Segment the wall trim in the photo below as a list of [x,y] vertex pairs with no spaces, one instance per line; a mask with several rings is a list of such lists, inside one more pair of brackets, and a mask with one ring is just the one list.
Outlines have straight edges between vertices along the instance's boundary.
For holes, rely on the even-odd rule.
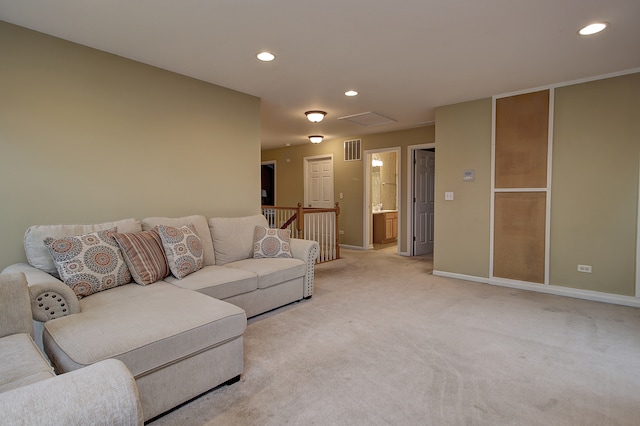
[[355,250],[366,250],[365,247],[360,246],[356,246],[343,244],[339,244],[340,248],[343,248]]
[[580,299],[619,305],[633,307],[640,307],[640,299],[632,296],[627,296],[588,290],[577,289],[573,288],[553,285],[537,284],[512,280],[495,278],[491,279],[487,278],[434,270],[433,275],[486,284],[535,292],[575,298]]

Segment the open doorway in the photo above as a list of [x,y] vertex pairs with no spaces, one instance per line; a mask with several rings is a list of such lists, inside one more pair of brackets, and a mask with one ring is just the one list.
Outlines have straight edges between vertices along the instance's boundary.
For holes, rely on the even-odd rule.
[[276,188],[275,176],[276,176],[275,172],[276,162],[274,161],[267,161],[261,163],[261,205],[268,206],[274,206],[276,201],[276,196],[275,192]]
[[435,144],[411,145],[408,150],[408,162],[411,166],[408,171],[408,192],[411,196],[407,197],[408,221],[407,231],[408,255],[413,256],[433,254],[434,248],[434,236],[435,218],[434,214],[435,196]]
[[365,249],[382,249],[386,251],[399,252],[398,240],[400,225],[400,198],[399,189],[400,147],[365,151],[365,197],[363,241]]

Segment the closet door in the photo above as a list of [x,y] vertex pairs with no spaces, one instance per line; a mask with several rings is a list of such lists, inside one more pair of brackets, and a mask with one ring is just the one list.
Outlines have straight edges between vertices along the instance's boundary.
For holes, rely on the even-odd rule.
[[550,90],[536,92],[496,99],[495,110],[495,120],[493,218],[493,277],[503,278],[536,283],[545,283],[546,271],[546,233],[548,209],[548,179]]

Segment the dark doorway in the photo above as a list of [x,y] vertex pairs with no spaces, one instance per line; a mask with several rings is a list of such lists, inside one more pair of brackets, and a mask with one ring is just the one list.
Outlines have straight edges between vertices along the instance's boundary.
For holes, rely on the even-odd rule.
[[261,204],[268,206],[275,206],[275,163],[267,163],[265,164],[261,164]]

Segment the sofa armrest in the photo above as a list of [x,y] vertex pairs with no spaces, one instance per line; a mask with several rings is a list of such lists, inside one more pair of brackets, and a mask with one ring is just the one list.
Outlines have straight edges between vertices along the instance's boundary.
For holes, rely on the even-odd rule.
[[28,425],[95,425],[99,424],[110,425],[143,425],[143,416],[136,383],[131,373],[120,360],[108,359],[74,371],[5,392],[0,393],[0,410],[3,424]]
[[2,273],[0,276],[0,337],[21,333],[30,334],[33,338],[34,332],[28,286],[24,274],[20,273]]
[[313,295],[314,279],[314,271],[315,263],[319,253],[319,245],[316,241],[291,238],[290,243],[291,252],[293,257],[305,261],[307,265],[307,271],[304,277],[304,297],[308,298]]
[[21,272],[25,274],[29,289],[33,319],[37,321],[44,322],[56,318],[80,312],[80,306],[77,297],[71,288],[55,277],[49,274],[24,263],[18,263],[5,268],[3,272],[10,273],[17,273]]

